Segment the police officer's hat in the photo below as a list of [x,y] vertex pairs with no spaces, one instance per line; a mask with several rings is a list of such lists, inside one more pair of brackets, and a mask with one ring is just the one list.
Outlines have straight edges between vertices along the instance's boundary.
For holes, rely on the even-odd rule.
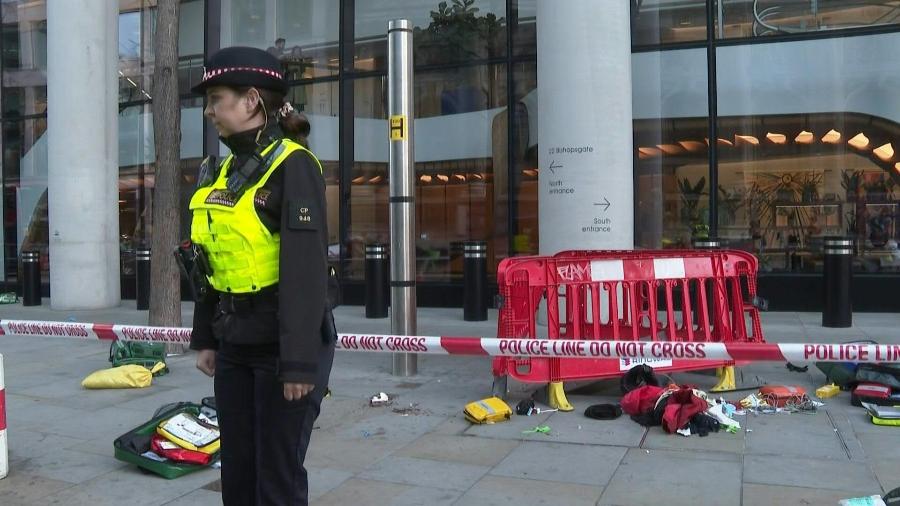
[[272,90],[286,95],[288,91],[288,86],[284,76],[281,63],[277,57],[263,50],[255,48],[235,46],[221,49],[210,57],[205,66],[202,81],[191,89],[193,93],[204,94],[207,88],[214,86],[249,86]]

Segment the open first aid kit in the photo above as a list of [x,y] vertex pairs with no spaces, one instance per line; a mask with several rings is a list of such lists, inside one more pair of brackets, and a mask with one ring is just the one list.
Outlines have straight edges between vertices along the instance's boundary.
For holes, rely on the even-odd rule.
[[218,428],[201,420],[195,414],[183,412],[161,422],[157,428],[157,434],[185,449],[208,454],[217,452],[220,445]]
[[158,410],[150,420],[120,436],[114,442],[114,454],[116,459],[135,465],[144,471],[160,475],[170,480],[212,466],[219,461],[219,434],[214,404],[204,399],[203,405],[187,402],[180,402],[165,406]]
[[472,423],[477,424],[490,424],[505,421],[510,419],[512,415],[512,409],[502,400],[496,397],[492,397],[473,402],[466,405],[464,411],[465,418]]

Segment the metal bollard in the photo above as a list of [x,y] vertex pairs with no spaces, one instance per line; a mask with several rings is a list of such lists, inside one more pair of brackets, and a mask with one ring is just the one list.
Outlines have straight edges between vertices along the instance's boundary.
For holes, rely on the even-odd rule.
[[23,251],[21,254],[22,268],[22,284],[23,306],[38,306],[42,304],[41,285],[40,254],[38,251]]
[[836,328],[847,328],[852,326],[852,312],[851,295],[853,242],[851,238],[836,236],[824,238],[824,268],[823,275],[824,297],[822,320],[823,327]]
[[383,244],[367,244],[365,248],[365,312],[366,318],[386,318],[388,314],[389,286],[389,259],[387,246]]
[[469,241],[464,243],[464,321],[487,321],[488,298],[487,293],[487,243],[483,241]]
[[138,310],[149,310],[151,285],[150,281],[151,277],[151,251],[148,249],[140,249],[135,251],[135,265],[136,305]]
[[719,241],[715,239],[709,238],[703,239],[699,238],[695,238],[691,240],[693,249],[719,249],[721,245]]

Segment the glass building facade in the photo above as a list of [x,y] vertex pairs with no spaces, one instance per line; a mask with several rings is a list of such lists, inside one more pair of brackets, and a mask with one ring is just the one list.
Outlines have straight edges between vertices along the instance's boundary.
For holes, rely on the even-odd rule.
[[[900,1],[764,0],[632,0],[632,61],[636,248],[690,248],[692,238],[709,233],[728,247],[749,250],[759,257],[762,295],[774,294],[772,308],[818,309],[823,237],[844,234],[856,239],[857,309],[898,309],[887,289],[900,278],[898,207],[900,200],[900,153],[894,154],[900,122],[900,62],[888,57],[900,38]],[[505,257],[538,252],[537,4],[540,0],[185,0],[181,1],[179,82],[182,94],[182,198],[186,204],[201,157],[225,151],[202,117],[203,101],[187,91],[201,76],[204,57],[220,47],[249,44],[279,56],[291,85],[290,99],[312,122],[311,147],[323,161],[327,186],[330,259],[341,275],[346,302],[360,302],[364,273],[364,244],[388,241],[387,22],[398,17],[410,18],[415,27],[415,116],[417,255],[420,303],[455,306],[461,301],[462,241],[487,240],[490,271]],[[20,252],[40,250],[45,274],[51,268],[47,258],[46,135],[46,12],[43,0],[2,0],[0,53],[2,142],[3,278],[7,284],[16,285]],[[154,156],[151,107],[155,0],[119,0],[119,196],[123,289],[128,296],[134,249],[148,244],[152,226]]]

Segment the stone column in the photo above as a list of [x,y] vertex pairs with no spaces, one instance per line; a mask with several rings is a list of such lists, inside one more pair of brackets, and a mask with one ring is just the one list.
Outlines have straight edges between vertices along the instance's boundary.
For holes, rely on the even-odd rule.
[[537,33],[539,168],[539,252],[544,256],[568,249],[630,249],[634,246],[631,51],[629,2],[585,0],[538,1]]
[[118,183],[118,2],[103,0],[47,0],[48,104],[48,190],[51,305],[54,310],[113,308],[120,303],[120,277]]

